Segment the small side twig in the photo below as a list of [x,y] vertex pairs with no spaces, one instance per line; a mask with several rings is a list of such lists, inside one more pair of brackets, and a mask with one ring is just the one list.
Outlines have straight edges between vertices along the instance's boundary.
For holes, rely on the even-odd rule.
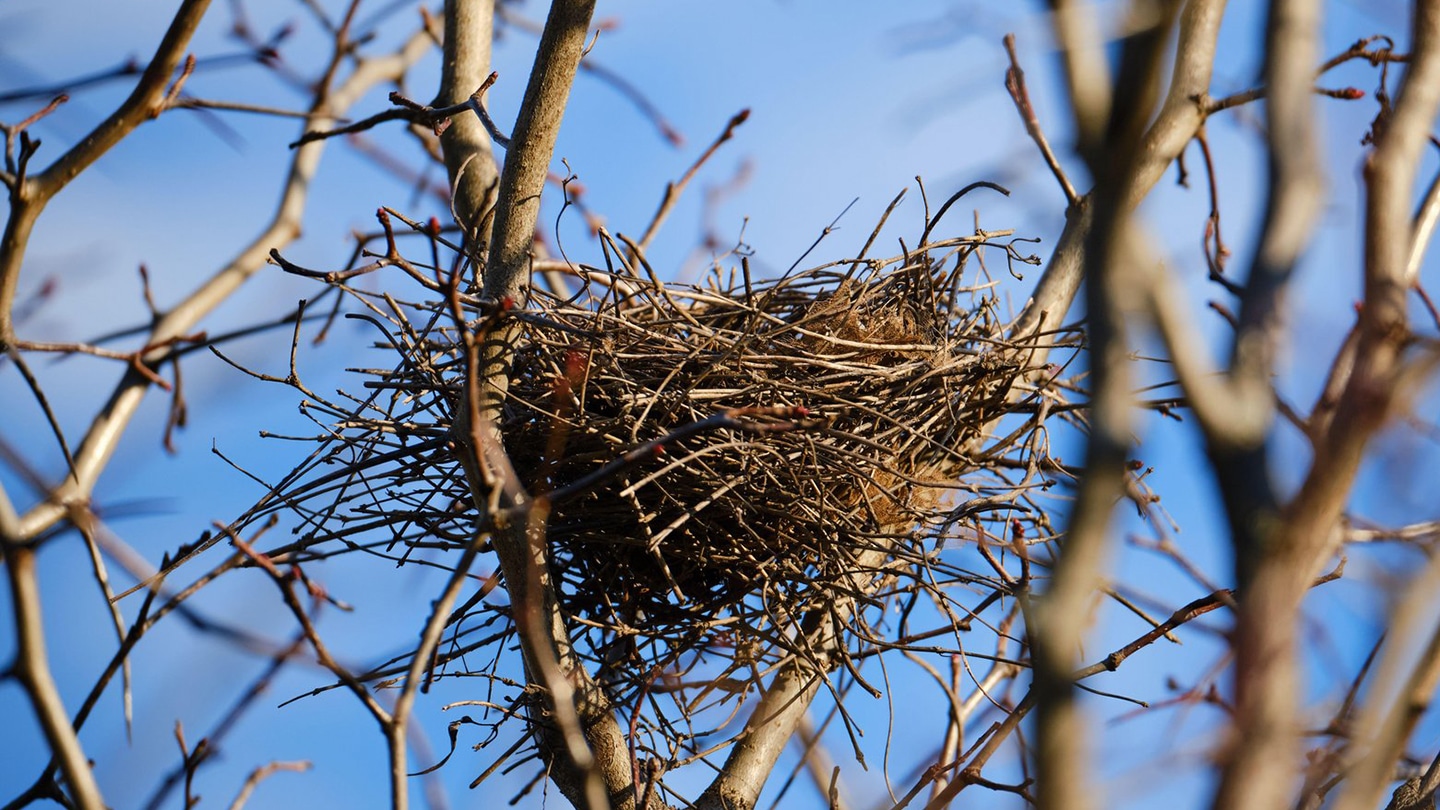
[[293,762],[273,762],[252,771],[234,800],[229,806],[230,810],[241,810],[248,801],[251,795],[260,782],[279,771],[305,772],[311,769],[312,765],[309,761],[295,761]]
[[1048,166],[1065,194],[1067,205],[1072,205],[1079,200],[1079,195],[1065,173],[1041,128],[1025,83],[1024,73],[1019,64],[1014,34],[1006,34],[1002,40],[1010,61],[1005,77],[1005,86],[1011,97],[1030,137],[1034,140]]
[[466,100],[456,104],[437,108],[417,103],[398,92],[391,92],[388,99],[397,106],[345,126],[329,130],[308,131],[288,146],[293,149],[314,141],[365,131],[387,121],[400,120],[432,127],[438,136],[448,127],[449,118],[469,111],[476,113],[494,141],[501,146],[508,149],[510,145],[510,138],[501,132],[490,117],[483,104],[483,94],[495,83],[499,73],[492,72],[476,91]]
[[667,184],[658,210],[638,243],[642,252],[647,250],[658,231],[668,217],[683,192],[700,168],[722,145],[733,137],[734,131],[748,119],[751,110],[747,108],[741,110],[730,118],[724,130],[698,158],[678,181]]

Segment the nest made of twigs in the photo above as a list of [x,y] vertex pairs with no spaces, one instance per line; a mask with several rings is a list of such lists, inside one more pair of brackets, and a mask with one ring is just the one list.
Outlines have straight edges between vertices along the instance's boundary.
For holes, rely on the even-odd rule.
[[[528,311],[514,360],[502,433],[515,467],[531,492],[564,489],[646,441],[660,444],[663,452],[629,465],[552,508],[546,530],[565,609],[594,623],[664,635],[697,620],[744,613],[759,601],[797,614],[852,590],[860,554],[878,549],[899,553],[964,483],[977,444],[1006,410],[1008,393],[1024,369],[999,348],[1001,326],[992,315],[992,301],[960,287],[959,266],[949,271],[922,255],[884,269],[883,263],[818,268],[759,285],[742,282],[701,288],[636,284],[628,297],[595,306],[550,304]],[[718,430],[686,431],[718,414],[730,417]]]
[[[439,566],[496,520],[477,513],[455,436],[457,408],[466,407],[464,330],[501,329],[513,351],[499,433],[520,485],[549,504],[544,531],[558,598],[576,628],[575,650],[617,688],[644,687],[649,672],[672,671],[686,651],[717,651],[731,668],[806,652],[797,620],[867,639],[879,614],[863,615],[901,593],[932,596],[942,617],[968,613],[951,588],[993,596],[1008,586],[961,550],[1049,537],[1048,518],[1036,497],[1050,486],[1036,470],[1053,468],[1043,437],[1044,404],[1058,396],[1049,371],[1036,375],[1041,336],[1009,343],[979,252],[999,248],[1016,261],[1013,245],[980,235],[924,244],[899,256],[827,265],[756,283],[745,272],[713,273],[703,285],[666,284],[636,274],[581,268],[582,290],[569,300],[534,291],[525,308],[503,312],[437,283],[429,302],[407,303],[333,282],[369,310],[355,314],[384,334],[377,347],[399,357],[388,367],[361,369],[369,394],[330,400],[292,381],[307,397],[306,411],[328,421],[319,446],[246,520],[285,510],[298,514],[301,559],[359,550],[405,563],[419,556]],[[472,600],[469,612],[488,615],[479,628],[504,617],[504,607]]]

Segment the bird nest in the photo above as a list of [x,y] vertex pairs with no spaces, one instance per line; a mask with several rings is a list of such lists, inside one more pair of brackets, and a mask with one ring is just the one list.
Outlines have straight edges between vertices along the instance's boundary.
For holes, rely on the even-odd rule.
[[503,328],[514,351],[498,427],[519,484],[531,494],[549,494],[545,535],[561,608],[574,620],[576,652],[608,673],[607,683],[637,685],[694,650],[727,650],[731,668],[791,653],[800,617],[830,616],[859,637],[873,637],[863,614],[896,594],[933,591],[945,615],[966,615],[970,608],[939,592],[960,584],[980,593],[1002,593],[1008,574],[974,573],[950,551],[1051,535],[1045,511],[1033,498],[1050,483],[1037,470],[1052,470],[1041,435],[1051,371],[1033,366],[1040,342],[1010,343],[981,256],[988,249],[1022,260],[1012,243],[983,234],[929,244],[895,257],[821,266],[758,283],[745,271],[714,272],[703,285],[664,284],[636,273],[580,269],[581,293],[564,300],[535,290],[525,308],[500,313],[432,278],[433,301],[409,304],[344,285],[348,270],[331,283],[366,302],[364,318],[386,334],[379,347],[400,354],[397,365],[366,371],[369,397],[332,403],[305,392],[330,417],[323,450],[274,489],[276,498],[249,517],[283,509],[299,513],[302,555],[327,556],[336,542],[406,562],[419,556],[444,565],[444,549],[462,547],[494,517],[478,513],[452,438],[456,412],[465,405],[463,330]]
[[[857,563],[867,551],[912,546],[915,530],[954,502],[977,448],[1027,368],[994,352],[1001,335],[988,306],[957,307],[971,293],[929,261],[917,260],[890,271],[836,267],[808,270],[768,284],[702,288],[650,287],[613,306],[543,308],[541,317],[527,318],[514,363],[502,434],[517,471],[530,491],[556,490],[568,494],[608,465],[613,472],[554,505],[546,529],[566,608],[595,621],[669,626],[734,613],[754,597],[799,612],[852,588]],[[627,451],[640,460],[616,465]]]

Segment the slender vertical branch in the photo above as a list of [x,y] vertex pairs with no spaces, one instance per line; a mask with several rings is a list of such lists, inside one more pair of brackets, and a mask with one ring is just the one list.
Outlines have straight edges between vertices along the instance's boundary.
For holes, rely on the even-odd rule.
[[1073,679],[1106,553],[1113,505],[1123,494],[1125,467],[1131,439],[1132,410],[1127,323],[1138,316],[1144,269],[1136,267],[1130,246],[1132,213],[1170,159],[1159,145],[1173,146],[1178,134],[1188,140],[1200,118],[1177,94],[1208,78],[1222,4],[1193,0],[1185,9],[1171,90],[1157,116],[1153,111],[1159,96],[1159,72],[1179,3],[1167,3],[1152,26],[1127,39],[1103,135],[1083,119],[1087,112],[1078,108],[1082,151],[1097,182],[1089,203],[1094,207],[1092,228],[1083,243],[1087,335],[1092,368],[1091,431],[1087,445],[1085,470],[1049,589],[1035,600],[1026,616],[1034,657],[1037,802],[1044,809],[1089,807],[1092,801],[1084,759],[1088,738],[1076,699]]
[[[1239,587],[1234,744],[1227,753],[1215,806],[1257,809],[1285,804],[1290,769],[1276,767],[1294,754],[1298,685],[1293,661],[1296,610],[1317,560],[1265,559],[1277,521],[1277,508],[1270,482],[1265,440],[1274,407],[1271,378],[1277,337],[1279,297],[1307,240],[1317,207],[1319,178],[1312,95],[1314,67],[1318,60],[1319,4],[1310,0],[1275,0],[1267,26],[1266,71],[1269,100],[1267,111],[1270,182],[1264,234],[1246,282],[1223,414],[1197,407],[1231,526]],[[1262,583],[1279,572],[1257,575],[1257,568],[1302,563],[1283,592]],[[1196,399],[1202,401],[1201,381],[1195,381]]]
[[1440,625],[1434,624],[1435,595],[1440,584],[1440,560],[1433,559],[1409,585],[1408,591],[1392,611],[1383,657],[1378,668],[1375,686],[1369,691],[1376,696],[1386,696],[1389,702],[1374,698],[1364,706],[1359,721],[1354,725],[1353,750],[1359,760],[1351,770],[1340,797],[1334,806],[1338,810],[1354,810],[1377,807],[1384,788],[1391,781],[1416,724],[1431,704],[1440,675]]
[[1095,7],[1078,0],[1052,0],[1053,25],[1065,69],[1063,73],[1072,103],[1078,139],[1081,144],[1096,144],[1101,136],[1104,123],[1109,117],[1112,100],[1111,71],[1107,63],[1104,45],[1105,39],[1098,26]]
[[1295,762],[1299,728],[1296,715],[1296,696],[1299,691],[1295,636],[1301,602],[1310,580],[1332,555],[1339,542],[1339,523],[1367,444],[1388,416],[1404,381],[1403,347],[1410,336],[1404,300],[1409,291],[1404,276],[1414,233],[1410,210],[1414,196],[1414,176],[1440,102],[1440,4],[1422,1],[1416,7],[1412,61],[1402,92],[1366,166],[1367,200],[1365,224],[1365,295],[1353,357],[1343,359],[1352,366],[1327,429],[1316,437],[1314,459],[1297,494],[1278,514],[1272,525],[1258,526],[1259,549],[1237,548],[1242,608],[1236,634],[1237,727],[1214,805],[1218,808],[1269,808],[1282,801],[1290,776],[1274,764]]
[[71,797],[78,807],[88,810],[102,810],[106,807],[78,737],[64,706],[50,671],[44,640],[44,630],[34,548],[5,541],[1,544],[11,596],[17,646],[14,672],[26,693],[50,747],[71,790]]
[[532,73],[512,136],[513,148],[507,154],[500,184],[491,249],[483,283],[486,296],[498,300],[506,297],[519,301],[528,282],[530,250],[539,213],[540,199],[570,92],[584,48],[589,21],[594,11],[594,0],[558,0],[552,6],[541,40]]
[[[493,157],[490,138],[482,121],[475,115],[461,115],[450,119],[449,125],[440,136],[441,148],[448,174],[455,217],[472,249],[485,241],[489,215],[494,204],[498,171]],[[440,89],[433,103],[435,107],[446,107],[463,103],[484,83],[490,71],[494,21],[494,0],[448,0],[445,5],[445,27]]]
[[[550,573],[542,523],[521,519],[495,533],[494,546],[507,585],[529,677],[546,689],[546,700],[559,723],[540,723],[539,745],[558,787],[575,805],[595,810],[612,805],[633,806],[635,798],[624,738],[604,696],[573,653]],[[483,282],[484,295],[503,307],[525,300],[541,196],[571,88],[582,56],[595,0],[557,0],[551,6],[501,176]],[[461,408],[454,433],[467,451],[463,455],[473,499],[483,515],[491,512],[492,489],[500,484],[484,454],[499,451],[494,429],[493,416],[505,393],[516,331],[503,321],[480,337],[484,340],[471,357],[466,399],[471,408]],[[564,730],[572,717],[577,718],[585,739],[579,740]],[[527,497],[517,491],[506,496],[512,500]]]
[[[497,174],[488,134],[479,116],[462,115],[452,118],[439,138],[452,192],[452,208],[471,256],[484,237],[482,222],[491,206]],[[392,806],[400,809],[408,804],[407,778],[408,768],[407,743],[408,723],[416,695],[434,651],[438,648],[448,617],[486,536],[476,535],[453,568],[441,597],[435,600],[385,730],[390,758]],[[491,0],[446,0],[441,83],[433,106],[448,107],[465,102],[485,82],[490,70],[494,9]]]

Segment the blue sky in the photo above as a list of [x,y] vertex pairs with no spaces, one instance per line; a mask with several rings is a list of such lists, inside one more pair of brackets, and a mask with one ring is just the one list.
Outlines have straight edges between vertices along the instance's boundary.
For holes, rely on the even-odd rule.
[[[655,267],[693,268],[705,187],[723,184],[747,162],[751,178],[711,214],[722,246],[744,237],[759,268],[787,268],[853,200],[858,200],[812,259],[841,259],[858,249],[895,193],[911,188],[885,238],[914,238],[923,216],[913,178],[922,174],[932,202],[979,178],[1004,182],[1015,196],[983,200],[981,225],[1042,237],[1042,257],[1060,231],[1063,200],[1028,140],[1003,89],[1003,33],[1016,32],[1038,112],[1057,147],[1068,143],[1064,103],[1043,15],[1034,3],[670,2],[601,3],[599,14],[620,24],[600,37],[593,57],[640,88],[688,139],[672,149],[618,92],[589,76],[579,78],[558,151],[587,187],[586,202],[615,232],[641,233],[662,193],[740,108],[752,109],[750,120],[706,167],[650,252]],[[28,258],[20,297],[52,279],[58,295],[21,327],[24,337],[75,341],[144,321],[136,266],[147,265],[161,307],[178,299],[258,232],[278,194],[293,121],[175,111],[143,128],[68,188],[41,218]],[[262,492],[209,451],[212,445],[259,474],[278,475],[299,459],[295,446],[258,440],[257,430],[304,431],[293,392],[247,379],[201,353],[184,365],[192,420],[173,458],[158,451],[167,402],[153,393],[96,492],[122,539],[151,560],[244,509]],[[271,777],[251,806],[375,806],[384,788],[383,740],[351,697],[336,691],[272,712],[274,704],[327,680],[316,669],[289,670],[227,742],[220,762],[203,773],[208,802],[228,801],[250,768],[272,759],[312,759],[314,773]],[[83,738],[113,806],[137,806],[175,757],[172,726],[180,718],[193,743],[264,662],[172,621],[146,642],[136,661],[136,739],[127,744],[113,693]],[[1332,199],[1290,303],[1294,331],[1281,388],[1305,403],[1349,321],[1358,286],[1359,139],[1374,112],[1370,102],[1321,101]],[[0,8],[0,87],[56,82],[150,53],[173,5],[12,0]],[[1209,709],[1192,709],[1096,725],[1109,806],[1202,806]],[[440,581],[434,574],[347,559],[325,566],[321,579],[358,611],[324,617],[326,639],[357,663],[385,658],[409,644]],[[303,238],[285,256],[307,266],[338,266],[348,256],[350,231],[374,229],[373,211],[382,204],[424,216],[444,212],[346,148],[332,148],[317,180]],[[77,703],[115,643],[79,543],[68,539],[47,545],[41,561],[55,667],[67,702]],[[1146,423],[1140,457],[1157,468],[1153,484],[1182,528],[1180,543],[1213,579],[1228,583],[1226,542],[1196,435],[1188,426]],[[1364,554],[1334,600],[1312,617],[1318,659],[1313,694],[1332,696],[1356,666],[1357,646],[1384,609],[1364,585],[1419,557],[1398,551]],[[1396,431],[1381,442],[1382,458],[1368,470],[1356,504],[1387,522],[1434,517],[1435,441]],[[1263,200],[1256,111],[1240,111],[1212,123],[1233,267],[1244,267]],[[1224,326],[1203,308],[1211,296],[1198,247],[1207,206],[1202,189],[1178,190],[1166,179],[1144,211],[1193,297],[1195,316],[1220,347]],[[914,669],[894,672],[895,719],[881,702],[860,712],[871,773],[845,772],[861,808],[884,795],[876,768],[892,721],[898,763],[932,743],[916,730],[939,720],[938,702],[909,707],[899,697],[924,687]],[[1192,685],[1220,650],[1218,637],[1196,630],[1181,651],[1153,648],[1093,686],[1163,701],[1167,676]],[[120,373],[113,364],[85,359],[52,363],[36,361],[69,436],[77,437]],[[52,480],[64,472],[38,412],[9,367],[0,373],[0,433]],[[290,622],[267,582],[238,576],[199,600],[203,609],[278,639],[291,633]],[[278,315],[318,287],[268,271],[213,316],[212,333]],[[1251,87],[1258,69],[1259,16],[1252,4],[1235,4],[1222,36],[1216,94]],[[303,103],[262,69],[239,66],[200,72],[187,88],[199,97],[291,106]],[[82,93],[35,129],[52,159],[129,92],[121,82]],[[1176,606],[1203,593],[1158,557],[1116,545],[1114,576]],[[1403,7],[1397,3],[1327,3],[1326,54],[1364,34],[1403,30]],[[375,362],[356,346],[369,336],[344,327],[328,343],[302,352],[300,370],[317,390],[353,385],[342,369]],[[492,113],[503,128],[513,119],[535,44],[530,35],[512,31],[497,47]],[[507,800],[529,772],[485,784],[482,797],[464,788],[497,752],[471,753],[465,738],[439,777],[457,808]],[[275,1],[251,5],[252,22],[262,33],[293,19],[302,31],[284,48],[288,59],[310,68],[323,45],[300,5]],[[0,796],[8,797],[32,780],[42,761],[36,737],[23,731],[0,738]],[[284,341],[257,340],[232,345],[226,353],[254,369],[284,372]],[[228,6],[217,4],[192,46],[202,56],[239,50],[226,36]],[[1137,623],[1106,610],[1093,643],[1097,658],[1140,632]],[[14,684],[0,683],[0,717],[23,730],[31,720]],[[444,750],[446,714],[430,700],[416,720],[432,744]],[[575,217],[558,232],[572,258],[598,255]],[[1354,64],[1326,84],[1374,88],[1375,72]],[[412,75],[411,97],[428,99],[437,67],[433,57]],[[399,132],[374,132],[374,142],[408,159],[417,151]],[[1299,441],[1281,433],[1277,455],[1303,461]],[[808,786],[796,786],[785,806],[819,806]],[[976,794],[977,807],[1016,807],[1012,796]],[[15,501],[31,502],[12,472],[0,476]],[[1096,700],[1096,716],[1117,717],[1132,707]],[[355,109],[356,117],[385,107],[383,89]],[[5,104],[0,119],[15,122],[32,108]],[[1435,422],[1434,397],[1417,404],[1417,416]],[[968,208],[949,215],[958,233],[970,227]],[[410,29],[404,15],[392,18],[386,38]],[[896,765],[890,773],[902,790],[910,765]],[[1222,629],[1228,620],[1217,612],[1202,624]],[[848,745],[840,734],[831,751],[842,759]],[[1018,308],[1027,285],[1009,292]],[[1154,771],[1154,751],[1170,769]]]

